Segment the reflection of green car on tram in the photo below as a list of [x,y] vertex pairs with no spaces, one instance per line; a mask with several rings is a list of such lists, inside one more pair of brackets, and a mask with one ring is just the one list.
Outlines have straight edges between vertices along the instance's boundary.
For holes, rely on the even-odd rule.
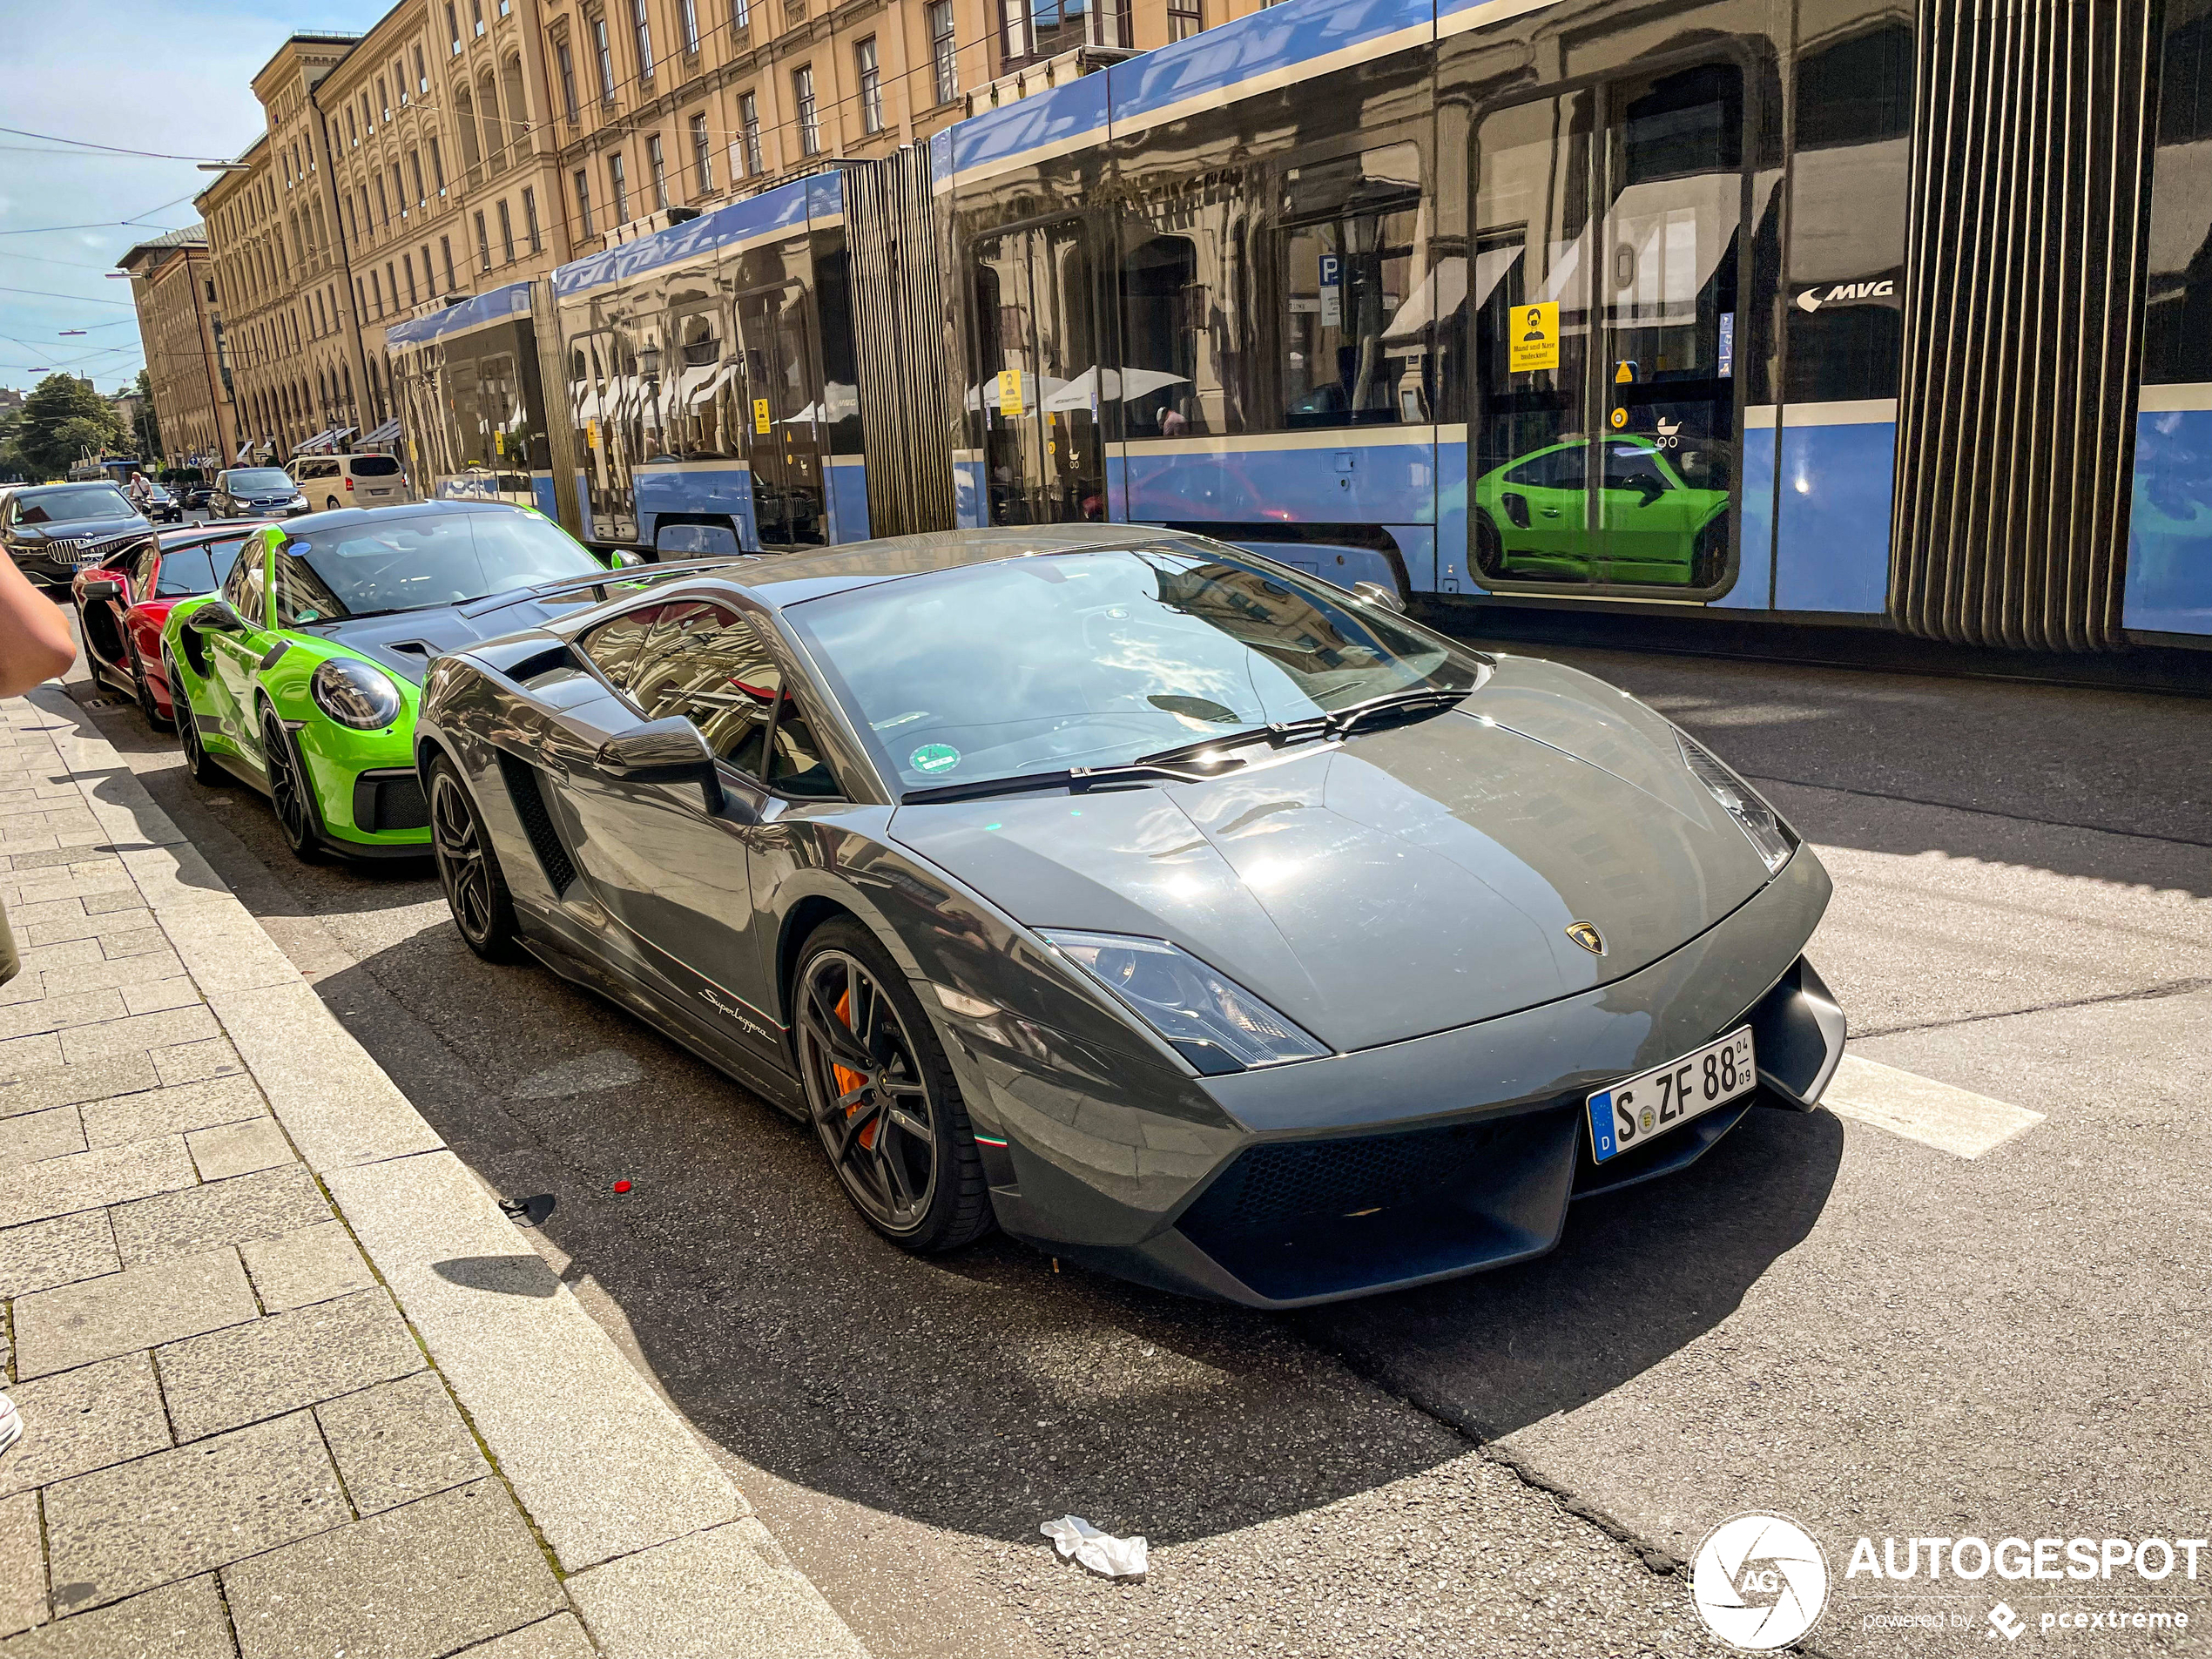
[[1717,581],[1726,559],[1730,490],[1691,485],[1676,464],[1648,438],[1620,437],[1603,441],[1603,480],[1593,502],[1585,489],[1591,445],[1576,438],[1531,452],[1480,477],[1474,489],[1477,569],[1489,577],[1704,588]]

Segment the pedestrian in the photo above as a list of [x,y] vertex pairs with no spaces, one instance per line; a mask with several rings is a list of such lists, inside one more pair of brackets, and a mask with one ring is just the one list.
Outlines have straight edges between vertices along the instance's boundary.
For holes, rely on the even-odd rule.
[[[66,671],[75,659],[76,647],[66,617],[60,608],[39,592],[10,559],[0,558],[0,697],[15,697]],[[0,985],[16,977],[21,965],[3,909],[0,907]],[[0,1441],[5,1441],[7,1425],[0,1421]]]

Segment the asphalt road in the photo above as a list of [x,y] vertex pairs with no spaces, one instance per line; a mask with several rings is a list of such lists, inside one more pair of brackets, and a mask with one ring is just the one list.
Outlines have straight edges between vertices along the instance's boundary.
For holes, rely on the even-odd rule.
[[[1827,1549],[1835,1600],[1811,1645],[1838,1655],[1986,1652],[1984,1618],[2000,1595],[2027,1619],[2074,1607],[2180,1608],[2212,1632],[2212,1583],[1885,1585],[1842,1573],[1857,1536],[2176,1536],[2212,1531],[2205,1296],[2212,1218],[2195,1151],[2197,1103],[2212,1091],[2212,703],[2115,692],[1575,650],[1555,652],[1643,695],[1765,786],[1829,864],[1838,892],[1812,953],[1851,1015],[1854,1053],[2047,1114],[2020,1137],[1972,1162],[1835,1115],[1757,1111],[1691,1171],[1575,1208],[1562,1247],[1542,1261],[1438,1289],[1283,1317],[1196,1305],[1079,1272],[1001,1239],[927,1264],[882,1246],[851,1213],[807,1136],[624,1015],[533,968],[487,968],[459,943],[428,870],[299,865],[249,788],[199,789],[118,693],[94,700],[100,725],[344,1021],[468,1162],[503,1193],[559,1195],[538,1247],[739,1479],[781,1541],[881,1659],[996,1656],[1689,1654],[1722,1651],[1698,1622],[1679,1565],[1717,1521],[1752,1507],[1795,1515]],[[1112,1584],[1055,1561],[1036,1526],[1067,1511],[1152,1541],[1150,1577]],[[2194,1650],[2196,1637],[2128,1633],[2054,1639],[2090,1654]],[[1936,1608],[1967,1627],[1945,1635],[1865,1629],[1866,1615]]]

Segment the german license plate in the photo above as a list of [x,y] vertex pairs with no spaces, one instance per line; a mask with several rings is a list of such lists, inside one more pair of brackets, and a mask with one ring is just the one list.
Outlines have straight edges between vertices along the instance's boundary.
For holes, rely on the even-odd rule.
[[1589,1095],[1587,1101],[1595,1161],[1601,1163],[1644,1144],[1713,1109],[1750,1092],[1756,1085],[1756,1066],[1751,1033],[1745,1026],[1680,1059]]

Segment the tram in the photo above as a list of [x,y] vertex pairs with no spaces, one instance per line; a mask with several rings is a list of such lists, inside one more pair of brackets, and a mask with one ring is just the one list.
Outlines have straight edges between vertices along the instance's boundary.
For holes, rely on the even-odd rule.
[[[785,548],[935,526],[1104,520],[1198,529],[1337,581],[1372,580],[1444,601],[1882,625],[1954,642],[2062,651],[2212,642],[2212,0],[1987,8],[1892,0],[1290,0],[974,117],[889,163],[847,163],[561,269],[527,307],[547,340],[543,421],[575,453],[577,528],[644,549]],[[539,453],[527,413],[506,449],[455,457],[507,487]]]

